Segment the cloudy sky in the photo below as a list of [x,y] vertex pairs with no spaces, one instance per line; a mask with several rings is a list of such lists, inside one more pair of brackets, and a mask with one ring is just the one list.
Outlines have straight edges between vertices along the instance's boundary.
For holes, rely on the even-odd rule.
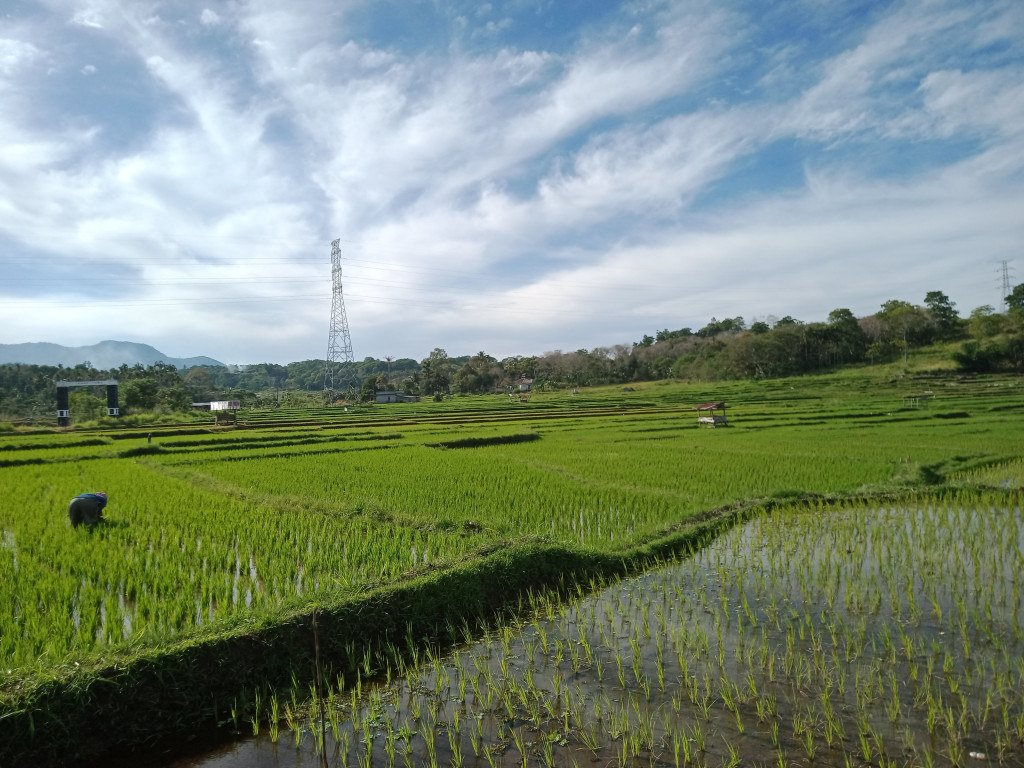
[[288,362],[326,356],[331,308],[331,240],[340,239],[345,303],[355,357],[424,357],[436,346],[454,356],[482,351],[499,357],[629,343],[663,328],[702,327],[712,317],[825,319],[838,306],[865,316],[893,297],[921,304],[928,290],[946,291],[962,313],[1001,300],[1001,261],[1024,282],[1024,4],[1018,0],[867,2],[848,0],[513,0],[485,3],[462,0],[179,0],[4,0],[0,5],[0,341],[80,345],[115,339],[150,343],[171,356],[207,355],[226,362]]

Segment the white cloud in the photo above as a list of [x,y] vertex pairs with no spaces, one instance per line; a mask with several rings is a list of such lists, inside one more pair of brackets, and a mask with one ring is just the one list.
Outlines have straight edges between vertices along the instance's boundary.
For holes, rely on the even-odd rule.
[[1024,6],[1015,0],[997,0],[986,5],[987,13],[973,26],[975,37],[974,43],[978,48],[1003,43],[1018,43],[1024,36]]
[[[376,7],[307,0],[288,4],[257,0],[222,13],[197,5],[181,18],[219,27],[217,46],[193,24],[130,5],[73,5],[71,27],[58,20],[0,39],[0,86],[15,107],[0,114],[0,231],[43,272],[60,273],[75,259],[118,275],[102,288],[119,300],[84,313],[69,283],[56,288],[45,313],[25,297],[0,303],[0,324],[63,343],[72,324],[88,343],[127,326],[150,342],[188,336],[195,341],[179,354],[207,354],[236,362],[322,356],[329,308],[328,241],[342,236],[349,315],[358,356],[394,353],[420,358],[433,347],[510,354],[629,341],[658,328],[703,324],[711,316],[790,314],[813,321],[839,305],[870,313],[884,297],[918,301],[927,289],[943,289],[964,307],[976,304],[993,281],[976,267],[981,258],[1012,258],[1020,239],[1023,91],[1018,40],[999,33],[997,19],[1022,20],[1011,2],[990,10],[938,0],[879,9],[869,27],[847,32],[853,43],[811,56],[805,41],[779,37],[761,51],[746,45],[756,12],[745,21],[726,4],[634,3],[561,46],[515,45],[515,24],[495,49],[423,44],[412,53],[351,26]],[[29,122],[30,76],[42,60],[62,79],[86,70],[68,52],[85,53],[104,77],[74,81],[103,97],[144,83],[144,95],[116,116],[86,111],[41,124]],[[933,161],[912,171],[896,167],[884,181],[831,147],[844,142],[882,151],[934,142]],[[780,139],[806,160],[782,157],[789,184],[776,184],[772,159],[758,154]],[[129,141],[96,151],[103,136],[137,116],[142,120]],[[709,205],[704,194],[731,173],[741,194],[724,192]],[[994,44],[1017,55],[974,59],[975,48]],[[967,146],[956,162],[941,156],[944,140]],[[127,61],[139,67],[130,85],[122,85]],[[742,189],[745,171],[761,186]]]
[[513,19],[507,17],[496,21],[490,20],[485,23],[484,26],[474,31],[474,36],[492,35],[497,35],[507,30],[513,26]]
[[515,88],[521,88],[538,82],[552,66],[557,66],[557,59],[552,53],[536,51],[518,51],[503,49],[495,55],[494,63],[495,71],[500,77],[503,73],[507,78],[508,83]]
[[956,31],[969,20],[969,12],[948,3],[923,1],[908,3],[883,18],[869,30],[860,44],[825,62],[820,80],[807,90],[791,112],[790,123],[793,129],[806,136],[822,140],[840,139],[847,135],[866,130],[883,130],[891,110],[903,110],[907,107],[902,93],[888,95],[880,86],[894,79],[909,80],[933,57],[932,50],[937,37]]
[[515,323],[564,334],[562,338],[584,338],[588,324],[599,323],[605,343],[628,342],[669,323],[699,327],[712,316],[794,314],[807,321],[824,319],[837,306],[851,306],[857,314],[870,314],[888,297],[920,302],[928,290],[943,289],[968,312],[984,294],[958,277],[966,263],[983,272],[977,282],[988,285],[991,276],[971,255],[991,250],[993,241],[1010,244],[1022,226],[1013,222],[1013,214],[1024,202],[1020,189],[1008,199],[977,198],[967,203],[959,191],[971,178],[949,173],[944,179],[926,178],[911,186],[878,184],[850,178],[817,179],[808,192],[781,200],[761,201],[691,228],[666,231],[657,242],[610,249],[560,272],[543,275],[527,285],[491,299],[495,305],[512,309],[480,320],[498,337],[510,314],[520,319]]
[[921,83],[920,89],[923,94],[925,111],[935,120],[942,135],[950,136],[964,129],[992,130],[1001,135],[1020,133],[1024,128],[1024,69],[964,72],[959,70],[945,70],[929,73]]
[[617,215],[643,216],[677,211],[720,174],[725,166],[746,150],[764,127],[754,128],[749,112],[739,110],[721,114],[709,113],[670,118],[645,129],[627,128],[588,143],[575,157],[572,174],[559,174],[540,183],[541,199],[554,209],[547,213],[553,222],[575,223],[573,218],[587,212],[584,224]]
[[723,55],[730,42],[725,30],[726,16],[714,12],[702,13],[698,10],[691,15],[682,14],[661,20],[651,40],[641,31],[635,28],[619,39],[586,48],[566,63],[564,76],[551,83],[534,109],[521,116],[510,126],[509,133],[513,138],[528,143],[562,137],[596,119],[622,114],[650,106],[665,98],[683,93],[708,74],[715,56]]
[[208,8],[204,8],[200,15],[200,23],[204,26],[211,27],[219,25],[221,22],[221,17],[214,11]]
[[96,29],[103,29],[104,25],[104,18],[101,9],[95,6],[91,6],[82,9],[76,12],[69,21],[72,25],[81,26]]
[[[13,76],[19,71],[44,56],[44,52],[31,43],[16,39],[0,38],[0,76],[7,77]],[[1,88],[4,81],[0,81]]]
[[[546,52],[501,50],[492,56],[458,57],[442,66],[432,61],[401,62],[390,56],[379,62],[386,68],[367,77],[357,69],[371,52],[350,41],[335,50],[314,40],[301,51],[293,51],[288,41],[306,36],[290,29],[284,39],[262,48],[268,81],[285,96],[307,135],[315,137],[329,163],[314,176],[334,202],[338,215],[335,232],[367,227],[366,237],[376,237],[375,218],[398,212],[404,198],[417,203],[400,217],[402,230],[412,232],[427,221],[465,224],[481,216],[492,221],[504,207],[513,221],[522,222],[522,213],[538,206],[502,200],[504,180],[521,175],[527,163],[595,120],[626,113],[680,91],[704,72],[698,55],[685,62],[678,49],[697,46],[708,57],[726,37],[714,29],[714,17],[700,23],[674,18],[662,28],[652,51],[634,36],[611,42],[599,41],[569,59]],[[484,204],[479,210],[443,212],[456,201],[479,197]],[[324,71],[352,71],[352,76],[333,83],[321,83]],[[567,183],[556,175],[554,182],[542,182],[543,196],[550,201],[559,198],[551,186]],[[638,169],[629,185],[644,187],[648,196],[657,188],[656,182],[645,183]],[[479,246],[457,248],[461,259],[482,251]],[[592,164],[586,172],[596,181],[597,168]]]

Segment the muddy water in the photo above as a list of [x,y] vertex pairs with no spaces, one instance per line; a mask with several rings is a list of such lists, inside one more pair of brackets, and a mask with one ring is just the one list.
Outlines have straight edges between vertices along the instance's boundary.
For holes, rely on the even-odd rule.
[[280,695],[278,731],[263,723],[258,737],[242,740],[201,758],[173,763],[174,767],[242,768],[270,766],[573,765],[1024,765],[1024,522],[1019,508],[923,506],[831,508],[763,517],[734,530],[694,557],[608,586],[569,605],[540,604],[532,620],[503,627],[443,658],[425,661],[387,686],[332,692],[321,726],[318,711],[292,715],[290,693]]

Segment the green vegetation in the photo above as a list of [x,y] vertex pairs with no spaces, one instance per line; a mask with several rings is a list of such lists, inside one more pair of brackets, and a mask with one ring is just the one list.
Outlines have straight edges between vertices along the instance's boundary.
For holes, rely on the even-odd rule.
[[[400,665],[396,681],[357,699],[334,687],[289,724],[290,732],[268,734],[263,749],[269,753],[278,739],[296,744],[296,762],[326,754],[331,764],[395,765],[395,756],[418,765],[458,765],[469,754],[500,765],[734,765],[738,764],[907,765],[964,764],[964,758],[1017,766],[1024,755],[1024,633],[1020,619],[1024,597],[1017,575],[1023,566],[1024,518],[999,495],[965,491],[912,497],[906,505],[814,504],[808,509],[776,510],[735,528],[699,552],[638,577],[617,577],[564,605],[542,594],[529,595],[530,612],[447,654],[427,653],[420,664]],[[330,727],[321,738],[319,714]]]
[[[58,754],[81,754],[229,721],[237,700],[310,677],[311,606],[318,605],[324,663],[333,678],[395,669],[424,642],[452,642],[531,588],[571,589],[578,580],[624,573],[700,543],[736,517],[721,510],[757,510],[812,498],[898,498],[903,493],[991,485],[995,494],[1017,492],[1003,479],[1019,476],[1022,385],[1006,376],[960,377],[926,371],[909,376],[894,365],[819,377],[690,385],[662,382],[534,395],[528,404],[484,396],[396,406],[241,413],[239,428],[179,427],[0,435],[0,477],[10,500],[0,512],[0,611],[1,715],[9,738],[0,763],[44,761]],[[65,510],[71,495],[96,489],[111,494],[106,523],[92,530],[69,527]],[[697,429],[694,404],[724,399],[732,425],[729,429]],[[94,727],[99,721],[122,723],[118,732]]]
[[[139,424],[186,418],[192,403],[235,399],[245,407],[267,410],[310,409],[332,404],[373,403],[377,391],[399,389],[411,395],[440,400],[447,396],[515,391],[521,378],[532,380],[534,390],[548,391],[574,387],[645,382],[671,378],[688,381],[758,380],[835,371],[851,366],[900,364],[905,368],[919,368],[922,358],[933,360],[933,368],[971,373],[1024,372],[1024,285],[1020,285],[1006,299],[1007,312],[1000,313],[990,306],[976,307],[965,320],[958,315],[955,304],[941,291],[928,291],[921,306],[895,298],[884,302],[876,313],[858,319],[848,308],[836,308],[822,322],[805,322],[789,316],[756,320],[748,326],[743,317],[710,320],[702,329],[661,330],[634,343],[497,359],[483,352],[452,358],[444,349],[434,348],[422,361],[390,357],[346,363],[333,371],[334,392],[325,393],[325,361],[309,360],[282,365],[269,363],[227,367],[196,367],[179,371],[164,363],[96,371],[87,361],[72,368],[28,365],[0,365],[0,417],[28,424],[51,423],[56,409],[55,381],[118,379],[121,414]],[[110,426],[119,420],[105,418],[105,401],[85,388],[71,394],[71,417],[78,426]]]

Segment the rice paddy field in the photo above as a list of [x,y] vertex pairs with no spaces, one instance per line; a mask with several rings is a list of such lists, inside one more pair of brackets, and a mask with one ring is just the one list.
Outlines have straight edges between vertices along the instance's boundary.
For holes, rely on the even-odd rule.
[[1024,590],[1018,577],[1024,564],[1024,522],[1019,508],[998,507],[982,494],[951,503],[925,499],[912,506],[869,506],[841,503],[762,516],[737,527],[691,557],[673,559],[643,575],[591,586],[588,594],[562,603],[531,595],[529,613],[443,654],[427,650],[420,661],[397,669],[397,680],[336,688],[300,716],[294,692],[263,703],[281,716],[261,731],[259,711],[251,716],[253,738],[181,766],[271,765],[298,766],[323,760],[332,765],[663,765],[1024,765]]
[[[196,734],[255,733],[253,766],[269,759],[360,765],[735,764],[915,765],[1022,764],[1024,666],[1020,613],[1024,537],[1019,504],[1024,388],[1016,377],[896,377],[863,370],[836,376],[714,386],[661,383],[570,394],[538,393],[526,404],[485,397],[331,411],[242,413],[239,428],[173,428],[59,432],[0,435],[0,477],[8,503],[0,508],[0,713],[10,739],[0,750],[0,765],[73,764],[119,750],[187,741]],[[71,529],[65,511],[73,494],[99,489],[110,494],[105,525]],[[694,404],[724,399],[731,427],[698,430]],[[319,676],[309,665],[317,643]]]

